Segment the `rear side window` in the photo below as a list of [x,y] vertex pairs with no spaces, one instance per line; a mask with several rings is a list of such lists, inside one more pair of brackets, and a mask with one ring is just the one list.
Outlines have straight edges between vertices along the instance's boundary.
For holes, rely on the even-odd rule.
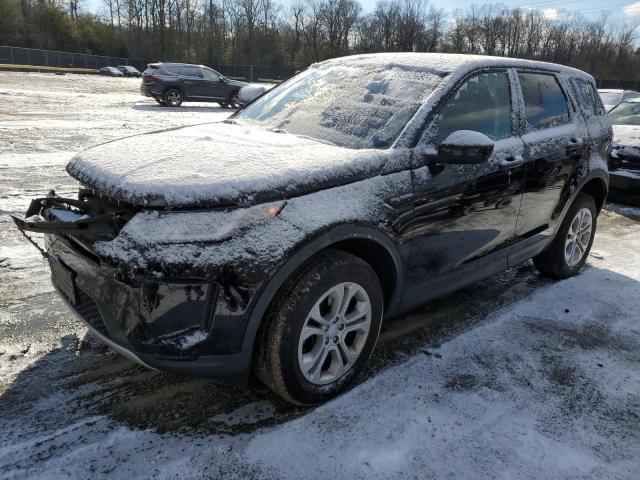
[[155,67],[149,66],[144,72],[144,74],[149,75],[153,75],[158,70],[157,67]]
[[181,70],[181,74],[184,76],[200,78],[202,78],[202,72],[200,68],[196,67],[182,67]]
[[161,73],[168,75],[180,75],[180,67],[176,65],[163,65],[161,68]]
[[506,72],[491,72],[478,74],[468,79],[445,104],[441,109],[438,130],[438,143],[445,139],[450,133],[459,130],[470,130],[483,133],[492,139],[497,140],[511,136],[512,129],[511,120],[511,100],[509,82]]
[[529,73],[519,73],[518,75],[523,94],[528,124],[533,129],[542,129],[569,122],[569,117],[567,101],[561,88],[555,76],[549,74]]

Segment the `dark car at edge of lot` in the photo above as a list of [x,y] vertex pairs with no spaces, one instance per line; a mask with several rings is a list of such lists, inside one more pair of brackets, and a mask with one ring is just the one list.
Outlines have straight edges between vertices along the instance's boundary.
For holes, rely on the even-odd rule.
[[115,67],[122,72],[125,77],[129,77],[140,78],[141,76],[141,72],[136,68],[132,66],[128,65],[121,65]]
[[125,76],[123,75],[125,74],[118,69],[114,67],[108,66],[106,66],[99,69],[99,74],[106,76],[121,77]]
[[154,98],[161,106],[179,107],[184,101],[207,102],[215,102],[224,107],[235,108],[239,107],[239,90],[248,83],[229,79],[211,68],[201,65],[174,63],[153,63],[143,72],[140,90],[143,95]]
[[610,178],[610,191],[609,196],[613,199],[622,203],[640,205],[640,99],[633,99],[619,103],[609,114],[613,125],[613,146],[609,162]]
[[[363,368],[376,344],[382,322],[433,299],[528,260],[545,276],[561,279],[577,275],[587,259],[608,188],[607,160],[611,147],[611,125],[590,74],[556,64],[460,54],[367,54],[317,63],[264,94],[223,122],[178,128],[113,141],[78,154],[67,166],[67,172],[82,184],[77,198],[61,198],[54,193],[34,200],[23,218],[13,218],[23,233],[43,232],[55,289],[99,339],[125,355],[150,368],[243,383],[253,374],[283,398],[300,405],[318,404],[346,390]],[[171,64],[180,73],[185,66]]]

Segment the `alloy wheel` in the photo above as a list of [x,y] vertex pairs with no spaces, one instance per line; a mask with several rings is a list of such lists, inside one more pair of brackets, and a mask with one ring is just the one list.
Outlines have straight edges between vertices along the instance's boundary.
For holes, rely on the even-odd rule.
[[570,267],[577,265],[583,258],[588,249],[593,227],[593,220],[591,212],[588,208],[582,208],[576,214],[569,227],[566,238],[564,255],[566,264]]
[[316,385],[326,385],[334,382],[343,376],[355,363],[362,353],[370,330],[372,316],[370,299],[364,288],[355,282],[343,282],[327,290],[316,302],[307,316],[300,334],[298,349],[298,362],[301,372],[308,381]]
[[166,103],[171,106],[176,106],[180,104],[181,102],[181,96],[180,92],[174,90],[167,93],[165,99],[165,103]]

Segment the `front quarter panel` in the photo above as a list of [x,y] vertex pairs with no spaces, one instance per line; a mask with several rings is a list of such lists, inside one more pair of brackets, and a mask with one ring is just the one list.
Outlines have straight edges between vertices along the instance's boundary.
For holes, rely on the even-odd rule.
[[410,164],[410,150],[400,148],[390,163],[394,168],[382,169],[385,173],[360,181],[288,199],[277,215],[250,225],[220,242],[182,242],[172,244],[162,243],[161,239],[145,238],[145,234],[154,232],[132,232],[127,226],[114,241],[95,244],[98,253],[116,263],[160,278],[185,276],[208,279],[219,286],[219,294],[209,345],[217,352],[231,353],[252,348],[253,339],[266,308],[280,287],[297,266],[331,243],[351,238],[367,238],[382,244],[391,252],[398,269],[402,268],[404,249],[403,225],[411,214],[412,186],[409,170],[404,168]]

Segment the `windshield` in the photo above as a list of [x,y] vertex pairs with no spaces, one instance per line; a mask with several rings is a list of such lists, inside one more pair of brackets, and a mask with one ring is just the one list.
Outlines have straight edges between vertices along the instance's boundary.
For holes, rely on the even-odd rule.
[[241,123],[254,124],[295,134],[302,135],[344,147],[356,149],[390,147],[407,123],[427,97],[443,78],[427,70],[400,66],[366,66],[338,65],[326,66],[320,65],[308,69],[290,79],[272,91],[266,93],[237,114],[234,119]]
[[624,102],[615,107],[609,114],[613,125],[640,125],[640,102]]
[[621,93],[611,92],[599,92],[600,98],[601,96],[602,102],[606,105],[613,105],[618,104],[621,98]]

